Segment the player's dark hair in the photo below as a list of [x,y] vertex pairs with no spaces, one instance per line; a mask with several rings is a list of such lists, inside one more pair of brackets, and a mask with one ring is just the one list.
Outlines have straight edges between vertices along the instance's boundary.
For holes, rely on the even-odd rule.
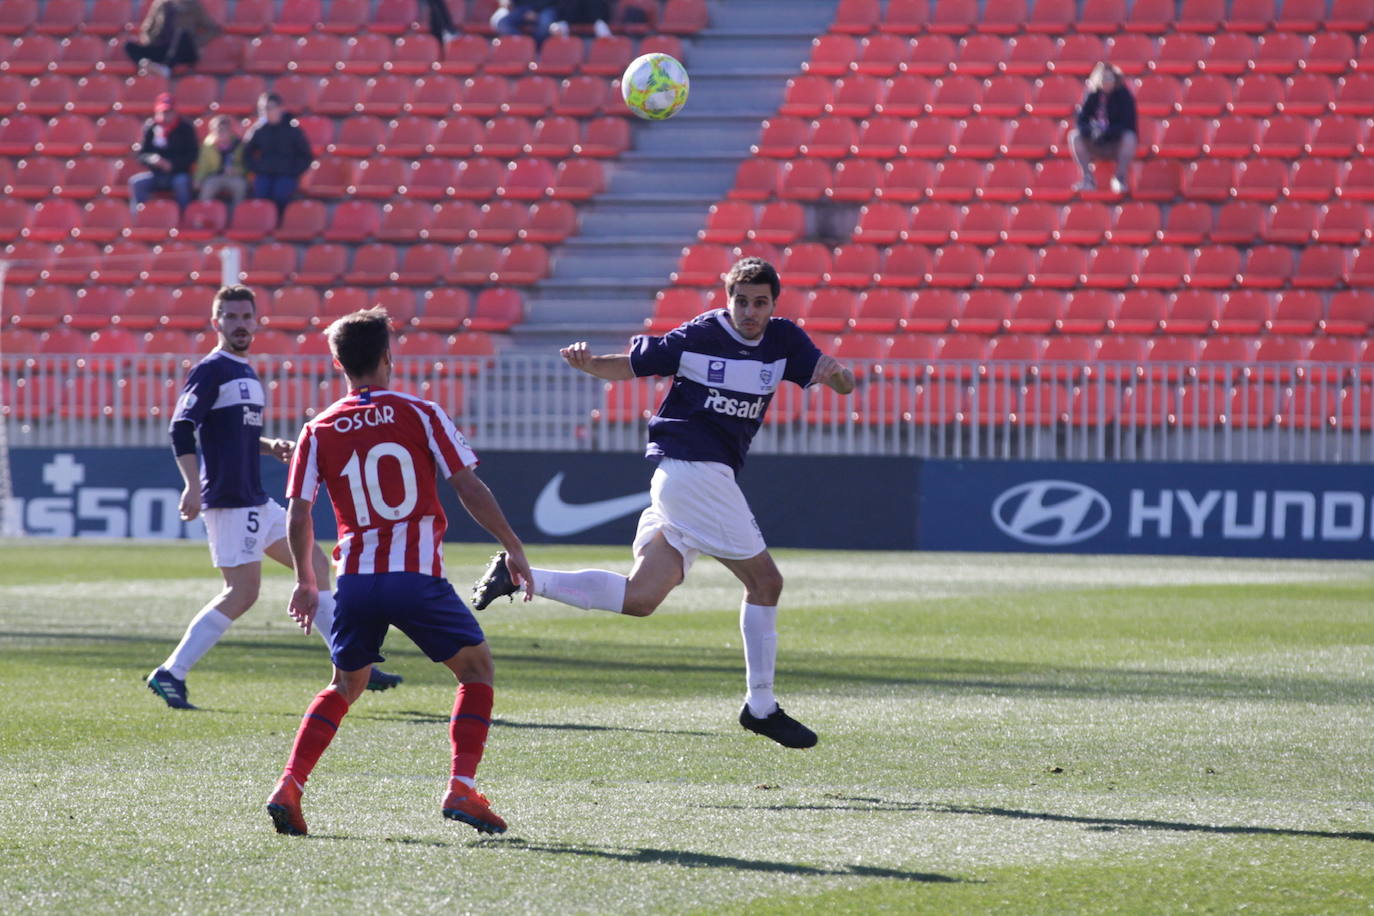
[[226,302],[248,302],[256,313],[256,302],[254,293],[249,287],[241,285],[222,286],[213,297],[212,312],[217,315],[220,313],[222,304]]
[[390,345],[391,324],[388,312],[381,306],[354,312],[337,319],[326,329],[325,333],[333,356],[351,378],[358,378],[368,375],[376,370]]
[[734,264],[725,277],[726,292],[733,296],[735,286],[739,284],[756,284],[765,283],[769,285],[774,301],[779,297],[781,287],[780,278],[772,263],[758,257],[745,257]]

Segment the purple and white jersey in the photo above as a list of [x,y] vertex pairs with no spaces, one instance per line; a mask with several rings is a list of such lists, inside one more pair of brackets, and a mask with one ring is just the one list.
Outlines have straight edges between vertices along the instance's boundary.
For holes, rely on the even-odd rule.
[[217,348],[204,358],[191,370],[177,404],[171,425],[190,421],[199,433],[202,501],[205,508],[238,508],[260,506],[268,500],[261,482],[260,443],[264,422],[265,393],[260,380],[247,360]]
[[787,318],[772,317],[760,338],[748,341],[734,329],[724,308],[702,314],[661,337],[644,335],[633,338],[629,357],[635,376],[674,376],[673,384],[648,425],[649,439],[646,456],[652,460],[668,457],[682,460],[722,462],[738,472],[775,391],[784,379],[806,388],[822,355],[806,333]]

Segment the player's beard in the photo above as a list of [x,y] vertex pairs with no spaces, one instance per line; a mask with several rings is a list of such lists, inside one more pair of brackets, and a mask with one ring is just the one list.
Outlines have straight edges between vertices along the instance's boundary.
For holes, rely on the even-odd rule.
[[237,332],[233,335],[229,335],[225,337],[226,348],[238,356],[247,353],[251,346],[253,338],[252,332]]

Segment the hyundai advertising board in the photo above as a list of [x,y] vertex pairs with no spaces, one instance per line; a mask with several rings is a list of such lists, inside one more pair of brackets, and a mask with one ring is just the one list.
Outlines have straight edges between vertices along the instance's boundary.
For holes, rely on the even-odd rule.
[[1374,470],[1371,466],[1171,463],[1103,463],[931,460],[922,462],[920,476],[919,545],[927,550],[1028,551],[1361,559],[1374,558]]

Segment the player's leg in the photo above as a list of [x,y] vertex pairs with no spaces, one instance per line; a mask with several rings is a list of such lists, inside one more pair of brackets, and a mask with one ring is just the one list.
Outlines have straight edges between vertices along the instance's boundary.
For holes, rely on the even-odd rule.
[[449,731],[452,751],[452,764],[448,792],[442,806],[443,816],[466,823],[483,833],[500,833],[506,831],[506,823],[490,809],[489,801],[475,788],[476,772],[484,751],[492,716],[494,666],[488,645],[485,641],[479,644],[467,646],[443,662],[454,674],[458,683]]
[[745,655],[747,695],[738,720],[744,728],[766,736],[787,747],[802,748],[814,746],[818,740],[812,731],[786,714],[778,704],[774,695],[777,643],[776,621],[783,584],[782,576],[768,550],[744,560],[719,559],[744,584],[745,594],[741,607],[740,626]]
[[146,681],[149,688],[173,708],[194,708],[189,702],[185,681],[191,668],[214,646],[237,619],[253,606],[259,594],[261,579],[261,561],[256,561],[220,569],[225,587],[198,612],[188,625],[180,641],[164,662],[150,674]]
[[278,833],[304,835],[308,833],[301,806],[301,798],[305,784],[320,758],[331,742],[348,710],[366,688],[368,667],[350,671],[341,670],[336,665],[330,685],[316,695],[307,708],[295,738],[283,773],[268,800],[267,809]]
[[[331,586],[331,569],[328,560],[317,545],[312,545],[311,561],[319,589],[319,601],[313,629],[320,635],[332,653],[333,648],[332,635],[336,601]],[[270,542],[264,551],[266,555],[290,569],[294,566],[285,534],[285,512],[274,500],[262,507],[268,521],[267,530]],[[401,676],[388,673],[373,666],[369,676],[368,689],[381,691],[399,685],[404,680]]]
[[1129,170],[1137,152],[1138,144],[1136,132],[1127,130],[1122,135],[1117,144],[1113,189],[1118,193],[1126,193],[1128,189]]
[[345,576],[338,583],[333,675],[330,685],[314,697],[304,715],[282,775],[268,801],[269,813],[278,832],[304,834],[305,824],[300,809],[300,797],[307,780],[351,706],[364,693],[371,664],[381,659],[379,650],[386,633],[393,602],[391,596],[378,590],[375,575]]

